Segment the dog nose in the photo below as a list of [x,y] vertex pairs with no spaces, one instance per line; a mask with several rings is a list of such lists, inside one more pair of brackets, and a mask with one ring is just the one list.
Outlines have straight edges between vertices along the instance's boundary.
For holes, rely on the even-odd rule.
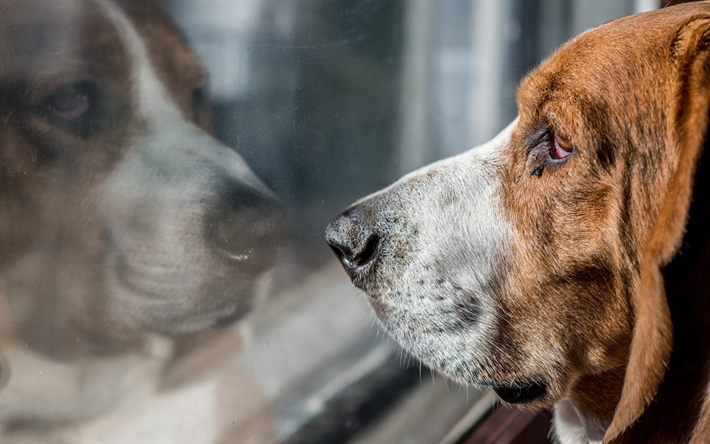
[[327,227],[325,235],[326,241],[338,258],[351,280],[357,274],[367,272],[378,256],[380,244],[380,237],[370,228],[360,213],[355,209],[343,213],[331,221]]
[[234,187],[225,193],[207,223],[207,236],[213,248],[241,271],[254,275],[261,273],[273,267],[276,261],[279,247],[286,241],[290,233],[290,223],[284,208],[275,198],[263,192],[249,188]]

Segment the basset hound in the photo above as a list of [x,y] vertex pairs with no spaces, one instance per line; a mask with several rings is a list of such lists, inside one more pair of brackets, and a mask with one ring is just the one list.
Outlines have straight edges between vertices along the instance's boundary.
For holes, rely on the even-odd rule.
[[[156,6],[145,2],[100,0],[87,2],[0,2],[0,300],[0,432],[31,427],[46,428],[94,418],[111,410],[127,391],[147,382],[160,361],[170,361],[171,347],[178,351],[228,326],[248,314],[265,286],[287,229],[284,208],[235,151],[217,141],[212,133],[204,68],[168,16]],[[174,340],[154,353],[146,349],[146,337]]]
[[357,202],[328,224],[326,238],[356,287],[363,291],[384,328],[409,352],[434,369],[463,384],[491,387],[503,401],[532,409],[554,408],[553,432],[559,443],[710,443],[710,149],[710,2],[684,4],[616,20],[574,37],[524,78],[517,92],[518,117],[493,140],[467,152],[417,170],[387,188]]

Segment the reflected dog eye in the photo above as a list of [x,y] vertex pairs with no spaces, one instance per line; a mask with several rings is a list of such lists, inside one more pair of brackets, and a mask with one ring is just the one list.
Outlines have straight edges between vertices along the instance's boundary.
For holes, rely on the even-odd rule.
[[46,101],[46,105],[53,115],[67,122],[75,121],[85,116],[91,107],[91,98],[87,87],[79,85],[74,85],[62,89],[51,96]]
[[557,137],[553,135],[550,149],[549,153],[551,158],[555,160],[559,160],[568,157],[571,153],[571,147],[568,152],[568,150],[564,149],[560,143]]

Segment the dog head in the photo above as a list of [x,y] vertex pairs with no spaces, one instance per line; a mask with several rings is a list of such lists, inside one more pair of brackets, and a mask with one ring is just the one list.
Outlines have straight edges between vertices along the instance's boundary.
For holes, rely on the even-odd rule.
[[274,196],[232,149],[219,143],[211,134],[205,70],[167,16],[154,5],[136,2],[51,2],[40,6],[25,2],[3,2],[0,6],[0,60],[0,236],[3,289],[12,313],[13,332],[49,354],[57,354],[77,343],[92,343],[100,353],[143,332],[178,335],[230,324],[251,310],[262,278],[275,262],[277,249],[285,233],[285,212]]
[[[693,190],[695,167],[707,139],[710,73],[708,50],[710,4],[686,5],[613,21],[572,39],[525,78],[517,94],[519,116],[501,134],[481,147],[413,172],[391,186],[360,201],[333,220],[326,230],[326,238],[356,286],[363,290],[385,329],[407,350],[433,368],[458,381],[493,387],[504,401],[545,408],[560,400],[593,394],[596,408],[613,412],[621,398],[612,436],[632,422],[654,395],[670,353],[672,328],[661,271],[681,247]],[[608,373],[614,376],[600,386],[589,382]],[[695,205],[707,205],[697,194]]]

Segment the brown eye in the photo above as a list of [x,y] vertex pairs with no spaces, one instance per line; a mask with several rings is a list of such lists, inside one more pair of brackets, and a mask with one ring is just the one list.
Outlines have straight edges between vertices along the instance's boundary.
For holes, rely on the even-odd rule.
[[69,87],[58,92],[51,96],[46,102],[48,107],[54,115],[65,121],[74,121],[85,115],[90,110],[90,98],[88,93],[82,89],[77,87]]
[[550,149],[549,153],[551,158],[557,160],[563,159],[567,157],[571,154],[571,148],[569,152],[563,148],[560,144],[557,137],[553,136],[553,140]]

